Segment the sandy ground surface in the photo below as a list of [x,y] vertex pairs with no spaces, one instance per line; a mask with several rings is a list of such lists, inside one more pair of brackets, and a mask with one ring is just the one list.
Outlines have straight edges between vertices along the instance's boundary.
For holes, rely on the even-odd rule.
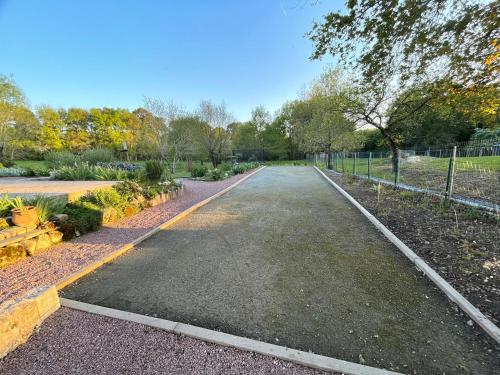
[[454,307],[428,280],[353,207],[310,167],[281,167],[266,169],[170,228],[148,239],[135,250],[96,271],[64,290],[64,296],[90,303],[192,324],[346,360],[416,374],[493,374],[500,364],[499,351],[480,329],[467,325],[467,319],[456,315]]
[[5,375],[26,375],[115,374],[270,374],[317,375],[326,373],[265,356],[208,343],[134,323],[127,322],[68,309],[62,308],[44,322],[39,332],[33,335],[28,343],[19,348],[0,361],[0,374]]
[[185,186],[185,193],[179,198],[158,206],[146,209],[134,216],[117,221],[110,226],[71,241],[65,242],[51,248],[47,251],[32,257],[28,257],[21,261],[0,270],[0,303],[19,296],[34,287],[54,284],[69,276],[78,270],[104,257],[137,238],[191,206],[229,186],[245,176],[244,174],[235,176],[223,181],[211,182],[184,180]]

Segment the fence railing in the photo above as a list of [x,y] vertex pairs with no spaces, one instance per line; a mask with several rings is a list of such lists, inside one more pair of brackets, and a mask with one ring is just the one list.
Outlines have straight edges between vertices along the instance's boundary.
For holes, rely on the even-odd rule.
[[[331,153],[330,168],[336,172],[354,175],[398,187],[437,195],[471,205],[496,211],[500,211],[500,144],[486,146],[482,145],[464,144],[445,149],[435,150],[400,150],[394,159],[390,151],[374,152],[341,152]],[[328,160],[328,153],[319,153],[309,156],[309,160],[327,165]]]

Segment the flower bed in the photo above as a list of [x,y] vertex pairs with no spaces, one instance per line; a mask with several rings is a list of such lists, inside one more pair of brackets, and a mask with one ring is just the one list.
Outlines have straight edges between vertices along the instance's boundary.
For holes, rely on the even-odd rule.
[[[67,240],[98,229],[102,226],[108,225],[121,218],[131,216],[148,207],[152,207],[178,197],[184,190],[182,184],[168,180],[160,183],[124,181],[117,184],[112,188],[102,189],[90,192],[74,202],[63,204],[59,198],[38,197],[31,199],[22,199],[18,197],[10,199],[6,196],[0,199],[0,215],[4,216],[0,220],[4,230],[0,232],[0,268],[6,266],[26,257],[48,248],[53,244],[59,242],[63,238]],[[31,204],[36,208],[39,220],[32,225],[22,228],[12,225],[12,217],[7,216],[13,207],[27,207]],[[36,230],[43,231],[35,238],[29,234]],[[1,241],[10,237],[16,237],[16,241]],[[19,229],[18,234],[15,228]]]
[[241,174],[258,167],[261,164],[257,162],[252,162],[248,163],[222,164],[216,168],[210,169],[206,165],[195,166],[192,168],[191,173],[192,178],[195,179],[205,181],[216,181],[226,179],[234,175]]

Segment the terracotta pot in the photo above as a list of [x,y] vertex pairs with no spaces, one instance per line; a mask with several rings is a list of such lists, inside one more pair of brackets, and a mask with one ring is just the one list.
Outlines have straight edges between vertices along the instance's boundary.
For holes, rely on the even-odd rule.
[[18,208],[11,210],[12,216],[12,221],[14,225],[21,227],[26,227],[33,226],[39,224],[39,221],[36,209],[34,206],[26,206],[22,209]]

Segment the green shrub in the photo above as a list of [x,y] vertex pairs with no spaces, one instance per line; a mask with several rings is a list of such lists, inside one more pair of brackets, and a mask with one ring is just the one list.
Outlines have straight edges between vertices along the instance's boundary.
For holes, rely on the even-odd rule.
[[68,151],[50,151],[45,154],[45,158],[50,168],[56,169],[67,166],[73,166],[80,161],[78,156]]
[[96,180],[95,168],[92,167],[86,164],[78,164],[77,166],[71,167],[67,166],[63,167],[51,173],[51,179],[58,180],[80,181],[89,180]]
[[137,199],[141,196],[143,196],[144,190],[142,186],[138,183],[134,181],[123,181],[118,183],[113,187],[127,202],[131,202],[132,200]]
[[39,168],[27,167],[29,168],[25,168],[25,171],[24,176],[35,177],[46,177],[50,176],[50,172],[48,169],[44,168]]
[[150,181],[159,181],[163,178],[166,177],[167,170],[165,166],[161,161],[157,160],[148,160],[145,164],[145,170],[146,178]]
[[0,157],[0,164],[3,166],[0,168],[9,168],[15,166],[15,164],[13,160],[7,159],[1,156]]
[[144,187],[143,193],[143,197],[148,200],[152,199],[159,195],[161,191],[161,187],[158,185],[148,185]]
[[91,166],[86,163],[81,163],[73,167],[63,167],[51,173],[51,178],[55,180],[81,181],[90,180],[116,181],[134,179],[139,179],[143,173],[141,169],[131,170],[114,169],[108,168]]
[[97,165],[99,163],[108,163],[114,161],[115,159],[113,152],[111,150],[104,148],[95,148],[93,149],[89,149],[84,152],[81,157],[81,160],[93,166]]
[[95,180],[110,181],[118,181],[125,180],[129,178],[129,172],[118,169],[103,168],[99,167],[94,167],[94,174]]
[[257,162],[250,162],[248,163],[240,163],[233,165],[233,166],[232,170],[234,174],[239,174],[244,173],[249,170],[255,168],[259,166],[259,163]]
[[102,208],[112,207],[121,212],[128,201],[118,193],[115,189],[111,188],[106,189],[102,189],[96,190],[80,198],[81,201],[85,201],[90,202]]
[[7,168],[1,168],[0,171],[0,177],[16,177],[25,176],[26,174],[26,170],[22,168],[18,168],[11,167]]
[[12,208],[11,204],[11,200],[6,193],[3,197],[0,197],[0,216],[3,217],[7,216]]
[[199,178],[203,177],[207,174],[208,170],[208,168],[204,165],[199,165],[197,166],[193,166],[191,172],[191,176],[194,178]]
[[208,174],[211,179],[215,181],[221,180],[224,174],[224,172],[217,168],[216,168],[209,171]]
[[90,202],[80,200],[73,203],[68,203],[65,207],[63,213],[68,215],[68,220],[61,224],[61,229],[64,234],[64,238],[67,239],[71,238],[75,236],[97,230],[101,226],[102,220],[102,212],[100,207]]

